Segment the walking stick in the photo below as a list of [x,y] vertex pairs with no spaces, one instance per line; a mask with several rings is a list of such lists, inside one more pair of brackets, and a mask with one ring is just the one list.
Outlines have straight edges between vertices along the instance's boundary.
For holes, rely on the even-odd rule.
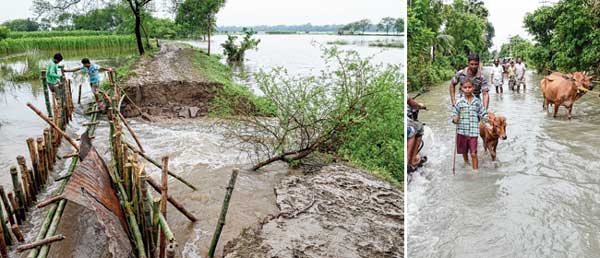
[[455,167],[457,148],[457,144],[458,136],[457,132],[458,128],[458,124],[456,125],[455,134],[455,146],[453,156],[453,166],[452,168],[453,176],[455,176]]

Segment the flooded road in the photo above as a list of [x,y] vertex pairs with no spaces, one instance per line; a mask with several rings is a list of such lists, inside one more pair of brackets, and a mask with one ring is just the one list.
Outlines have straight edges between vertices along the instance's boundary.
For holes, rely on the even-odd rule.
[[572,121],[566,120],[566,110],[561,107],[557,120],[542,111],[542,99],[539,87],[540,76],[527,72],[527,92],[510,92],[505,82],[503,95],[496,94],[493,88],[490,92],[490,110],[507,118],[507,140],[498,142],[498,162],[492,162],[489,154],[484,153],[481,140],[478,148],[480,164],[479,173],[474,173],[469,165],[465,165],[460,156],[456,157],[457,176],[452,176],[452,164],[455,128],[450,121],[450,101],[447,82],[432,88],[429,92],[417,99],[428,107],[418,118],[433,130],[434,146],[426,146],[426,153],[429,159],[422,174],[414,177],[407,189],[407,217],[408,257],[597,257],[600,252],[600,174],[600,153],[597,148],[600,144],[600,99],[594,96],[585,96],[575,104]]

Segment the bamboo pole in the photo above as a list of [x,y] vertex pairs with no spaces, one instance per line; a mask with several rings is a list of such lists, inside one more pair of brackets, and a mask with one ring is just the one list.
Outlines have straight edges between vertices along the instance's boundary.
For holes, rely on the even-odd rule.
[[14,197],[12,192],[7,193],[8,199],[12,207],[13,213],[14,213],[17,224],[21,226],[22,222],[21,218],[18,213],[18,206],[16,201]]
[[139,187],[140,185],[140,194],[142,198],[141,204],[143,205],[143,209],[142,207],[144,217],[143,224],[144,233],[146,242],[146,248],[150,257],[155,249],[155,238],[153,234],[152,223],[152,207],[151,196],[149,196],[149,190],[146,185],[146,180],[148,177],[144,170],[141,170],[140,182]]
[[3,235],[6,245],[12,245],[12,237],[11,237],[9,228],[6,224],[6,222],[4,218],[4,212],[1,208],[0,211],[0,220],[1,226],[3,233]]
[[78,99],[77,104],[81,104],[81,96],[82,88],[82,84],[79,84],[78,97]]
[[18,246],[16,250],[19,252],[21,252],[35,248],[44,245],[63,240],[65,239],[65,235],[60,234],[37,241],[31,243]]
[[34,139],[30,137],[26,140],[30,155],[32,165],[33,169],[33,176],[34,178],[33,183],[35,187],[35,192],[33,193],[37,194],[41,189],[37,176],[39,173],[39,169],[37,153],[34,143]]
[[42,201],[35,206],[38,208],[42,208],[47,206],[53,203],[55,203],[64,199],[64,196],[62,195],[58,195],[49,198],[43,201]]
[[[144,153],[140,151],[130,144],[126,142],[123,143],[131,150],[143,157],[148,161],[150,162],[159,168],[162,169],[162,165]],[[195,191],[198,189],[195,186],[188,182],[180,176],[168,170],[168,174],[192,189]]]
[[9,221],[11,225],[15,225],[16,223],[14,217],[13,211],[9,202],[6,196],[6,194],[3,186],[0,185],[0,197],[2,200],[3,206],[7,213]]
[[44,70],[42,70],[41,74],[41,78],[42,82],[44,95],[48,116],[52,116],[52,108],[50,102],[48,89],[47,84],[46,75],[46,71]]
[[24,236],[19,226],[15,224],[11,226],[11,230],[13,233],[15,237],[19,242],[23,242],[24,240]]
[[130,133],[132,137],[135,141],[138,147],[141,152],[145,152],[137,136],[134,131],[133,131],[129,125],[126,120],[120,112],[117,112],[118,116]]
[[9,258],[8,254],[8,250],[6,241],[4,235],[4,231],[2,227],[0,227],[0,254],[2,258]]
[[[10,173],[12,178],[13,188],[17,202],[18,208],[18,213],[21,218],[21,220],[25,221],[25,199],[24,199],[22,187],[19,181],[18,177],[17,168],[13,165],[10,169]],[[7,232],[9,231],[5,229],[6,233]]]
[[26,206],[27,207],[31,206],[34,202],[35,196],[31,191],[31,186],[29,180],[28,170],[26,166],[26,162],[24,157],[22,155],[18,155],[16,159],[20,170],[21,176],[21,180],[23,187],[23,193]]
[[51,143],[50,142],[50,130],[47,128],[45,128],[43,132],[44,144],[46,147],[47,151],[47,155],[48,166],[49,170],[53,170],[53,166],[55,162],[55,158],[56,156],[53,149],[54,149]]
[[40,180],[42,186],[46,184],[47,176],[46,167],[47,169],[45,153],[45,149],[43,145],[43,141],[39,136],[36,141],[37,142],[38,158],[39,162]]
[[[54,218],[55,213],[59,206],[60,205],[55,203],[51,204],[45,219],[44,220],[41,227],[36,236],[35,241],[39,241],[45,238],[49,228]],[[78,162],[78,158],[72,158],[69,168],[67,173],[69,174],[73,173]],[[40,250],[39,248],[35,248],[29,252],[27,258],[36,258]],[[67,179],[61,183],[58,189],[57,193],[60,194],[62,193],[67,183]]]
[[45,121],[49,124],[63,137],[79,152],[79,146],[68,136],[67,136],[65,132],[58,127],[55,123],[51,121],[36,108],[30,103],[27,103],[27,106],[35,112],[39,116]]
[[[199,220],[190,212],[177,200],[171,195],[168,195],[167,198],[170,203],[179,211],[192,222],[195,222]],[[161,188],[158,184],[152,177],[148,176],[146,180],[150,186],[154,189],[160,194],[162,193]]]
[[[54,215],[51,223],[46,234],[45,238],[53,237],[58,227],[63,210],[64,212],[64,208],[66,205],[67,200],[61,200],[58,204],[58,206]],[[42,246],[41,247],[39,253],[37,257],[40,258],[45,258],[49,251],[49,247],[51,247],[47,244]]]
[[239,170],[237,169],[233,169],[229,183],[226,190],[226,193],[222,208],[217,226],[212,238],[210,247],[208,257],[213,258],[223,226],[225,225],[225,221],[231,196],[235,185],[236,180]]
[[[162,162],[161,191],[161,196],[160,211],[163,216],[166,217],[167,209],[167,204],[168,182],[168,157],[166,156],[162,158]],[[165,256],[166,243],[165,240],[165,231],[161,230],[160,238],[159,251],[159,257],[164,258]]]
[[[158,245],[160,225],[159,226],[160,204],[160,198],[153,198],[152,201],[152,235],[156,238],[154,241],[154,247],[155,245],[153,252],[152,257],[157,257],[158,253]],[[148,192],[148,197],[150,198],[152,197],[149,191]]]

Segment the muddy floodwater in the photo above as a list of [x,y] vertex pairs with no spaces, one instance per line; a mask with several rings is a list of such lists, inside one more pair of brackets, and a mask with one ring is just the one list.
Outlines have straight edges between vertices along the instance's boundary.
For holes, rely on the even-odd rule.
[[[194,191],[177,181],[169,179],[169,192],[179,200],[199,218],[199,223],[192,224],[169,204],[167,217],[179,245],[179,250],[185,258],[205,257],[216,224],[231,171],[235,167],[247,167],[250,161],[234,147],[230,146],[211,117],[192,120],[181,120],[152,123],[135,120],[129,121],[148,154],[158,160],[166,154],[170,157],[169,168],[187,179],[199,189]],[[24,155],[29,162],[28,152],[25,140],[29,137],[38,137],[46,125],[25,105],[28,101],[44,111],[44,97],[40,82],[36,80],[16,84],[0,77],[0,171],[0,183],[10,192],[12,187],[8,171],[10,166],[16,165],[16,155]],[[270,214],[278,213],[274,191],[276,186],[284,177],[298,173],[288,169],[286,165],[277,163],[257,172],[240,172],[229,208],[227,219],[217,250],[217,256],[221,255],[226,242],[238,236],[242,229],[251,225]],[[236,80],[252,84],[252,80],[242,75],[264,68],[268,69],[277,66],[285,66],[293,74],[299,74],[324,68],[318,47],[311,44],[316,36],[322,44],[342,37],[325,35],[261,35],[261,44],[258,51],[249,51],[247,55],[248,60],[242,70],[236,72]],[[51,248],[51,257],[60,257],[65,253],[80,249],[72,255],[90,257],[99,254],[93,250],[104,248],[102,239],[94,235],[94,222],[82,220],[78,214],[82,209],[70,209],[68,205],[58,231],[68,238]],[[374,56],[373,60],[379,63],[399,65],[402,61],[403,49],[371,47],[357,43],[341,47],[345,49],[356,49],[363,57]],[[34,209],[28,214],[28,222],[22,227],[27,241],[33,241],[48,209]],[[96,138],[93,142],[101,156],[109,159],[108,142],[108,124],[102,119],[96,130]],[[74,138],[86,129],[81,125],[89,120],[83,116],[84,107],[76,104],[73,120],[66,131]],[[75,76],[72,82],[75,102],[78,94],[78,86],[82,84],[82,104],[91,102],[90,89],[85,76]],[[88,56],[102,66],[118,66],[121,62],[114,56],[123,57],[123,53],[112,55]],[[66,67],[79,66],[79,60],[88,54],[84,53],[64,54]],[[18,57],[0,58],[0,63],[6,66],[23,67],[23,61]],[[68,164],[58,160],[53,177],[58,177],[66,172]],[[48,188],[37,200],[43,200],[50,196],[59,183],[51,183]],[[146,163],[147,170],[154,179],[159,179],[159,172],[151,163]],[[58,155],[64,155],[72,151],[64,142]],[[353,40],[374,40],[378,37],[349,37]],[[216,36],[213,44],[217,46],[224,40],[224,36]],[[196,41],[197,47],[206,43]],[[402,37],[389,37],[398,40]],[[216,53],[222,52],[217,48]]]
[[551,114],[542,111],[542,100],[539,84],[541,76],[528,72],[526,78],[528,87],[525,92],[518,93],[509,91],[505,82],[503,95],[496,94],[493,88],[490,92],[490,110],[507,118],[507,140],[500,140],[497,151],[498,161],[492,162],[489,154],[484,154],[480,138],[479,143],[480,172],[475,173],[462,160],[460,156],[456,157],[457,174],[452,176],[455,127],[450,123],[450,101],[447,82],[437,86],[416,100],[427,105],[427,110],[420,113],[419,119],[431,128],[434,136],[429,139],[424,150],[429,160],[422,173],[413,177],[407,189],[407,235],[408,257],[598,257],[600,250],[600,155],[598,148],[600,144],[600,97],[587,95],[575,103],[572,120],[566,120],[566,110],[561,107],[558,118],[552,118]]

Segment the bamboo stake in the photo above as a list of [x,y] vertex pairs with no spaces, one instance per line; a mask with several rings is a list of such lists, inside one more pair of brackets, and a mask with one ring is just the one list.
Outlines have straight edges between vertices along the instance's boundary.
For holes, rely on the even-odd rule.
[[6,245],[12,245],[12,237],[11,237],[9,228],[6,224],[6,222],[4,218],[4,212],[1,208],[0,211],[0,222],[1,224],[0,228],[2,228],[4,240],[5,240]]
[[118,116],[130,133],[132,137],[135,141],[138,147],[141,152],[145,152],[138,138],[135,133],[131,128],[126,120],[120,112],[117,112]]
[[78,97],[78,99],[77,104],[81,104],[81,96],[82,88],[82,84],[79,84]]
[[38,208],[42,208],[47,206],[53,203],[55,203],[64,199],[64,196],[62,195],[57,195],[59,196],[54,196],[47,199],[43,201],[42,201],[35,206]]
[[[21,218],[21,220],[25,221],[25,201],[24,199],[22,187],[18,179],[18,175],[17,170],[15,166],[10,167],[10,173],[12,178],[13,186],[13,191],[15,192],[15,196],[17,201],[18,209],[18,213]],[[4,232],[8,232],[7,228]]]
[[140,193],[142,197],[141,203],[143,206],[144,221],[143,225],[146,243],[146,247],[148,251],[149,256],[151,256],[155,249],[155,238],[153,234],[152,223],[152,207],[151,196],[149,196],[149,190],[146,185],[146,180],[148,177],[144,170],[141,170],[140,182],[139,187],[140,185]]
[[63,240],[65,239],[65,235],[59,234],[61,235],[57,235],[50,237],[46,238],[42,240],[36,241],[31,243],[18,246],[17,249],[18,252],[22,252],[28,250],[44,245]]
[[[58,208],[57,208],[49,228],[46,234],[45,238],[53,237],[55,233],[57,228],[60,221],[61,216],[67,201],[65,200],[61,200],[58,204]],[[50,246],[46,244],[46,245],[41,246],[39,253],[38,258],[45,258],[49,252],[49,248]]]
[[21,180],[23,187],[23,193],[26,206],[27,207],[31,206],[34,201],[35,196],[31,193],[31,188],[29,181],[28,168],[27,170],[25,158],[21,155],[20,155],[16,157],[21,174]]
[[[161,165],[155,160],[150,157],[144,153],[140,151],[130,144],[126,142],[123,143],[128,146],[128,148],[143,157],[148,161],[150,162],[159,168],[162,169],[162,165]],[[188,182],[180,176],[168,170],[168,174],[192,189],[195,191],[198,189],[195,186]]]
[[[167,204],[168,182],[168,157],[166,156],[162,158],[162,173],[161,180],[162,184],[161,191],[161,196],[160,211],[162,216],[166,217],[167,209]],[[159,257],[164,258],[165,256],[166,243],[165,240],[165,234],[164,230],[161,230],[160,238],[159,251]]]
[[45,155],[44,153],[45,149],[42,143],[42,139],[41,138],[37,138],[36,142],[37,142],[38,157],[39,165],[39,172],[40,182],[42,186],[45,185],[47,177],[46,176],[46,160]]
[[47,84],[46,76],[46,72],[44,69],[41,73],[41,77],[42,81],[44,95],[46,107],[47,108],[48,116],[52,116],[52,109],[50,104],[49,95]]
[[12,209],[15,216],[16,221],[18,225],[21,225],[22,223],[21,218],[18,213],[18,206],[16,201],[14,197],[12,192],[9,192],[7,195],[11,205],[12,205]]
[[[190,212],[177,200],[172,196],[168,194],[167,198],[170,203],[179,211],[192,222],[195,222],[199,220]],[[154,189],[160,194],[162,193],[161,188],[158,184],[152,177],[148,176],[146,180],[149,184]]]
[[6,194],[3,186],[0,185],[0,197],[2,200],[2,202],[7,213],[9,221],[11,225],[16,225],[15,220],[13,216],[13,211],[9,202],[6,196]]
[[212,258],[214,257],[214,253],[218,243],[222,229],[225,224],[226,215],[227,213],[230,200],[235,184],[236,180],[239,170],[237,169],[233,169],[229,183],[226,190],[226,193],[222,208],[217,226],[212,239],[208,255],[208,257]]
[[45,121],[49,124],[63,137],[79,152],[79,146],[68,136],[67,136],[65,132],[58,127],[55,123],[51,121],[36,108],[30,103],[27,103],[27,106],[35,112],[39,116]]
[[[152,235],[156,238],[153,243],[154,245],[153,256],[151,257],[157,257],[158,253],[158,250],[159,232],[160,224],[159,226],[160,205],[160,198],[155,198],[153,199],[152,200],[152,217],[153,215],[152,222]],[[148,197],[152,197],[149,191],[148,192]]]
[[2,227],[0,227],[0,254],[2,257],[3,258],[9,258],[8,253],[7,243],[6,243],[4,235],[4,231]]
[[12,225],[11,228],[11,230],[15,236],[15,237],[19,242],[23,242],[24,240],[24,236],[18,225]]
[[54,149],[51,143],[50,142],[50,130],[47,128],[45,128],[43,132],[44,144],[46,147],[47,151],[47,155],[48,166],[49,170],[53,170],[53,166],[55,162],[55,158],[56,156],[53,150]]
[[41,189],[37,176],[35,176],[39,174],[39,169],[37,153],[34,143],[34,139],[30,137],[26,140],[29,151],[33,169],[34,178],[33,183],[35,187],[34,195],[35,194],[37,194]]

